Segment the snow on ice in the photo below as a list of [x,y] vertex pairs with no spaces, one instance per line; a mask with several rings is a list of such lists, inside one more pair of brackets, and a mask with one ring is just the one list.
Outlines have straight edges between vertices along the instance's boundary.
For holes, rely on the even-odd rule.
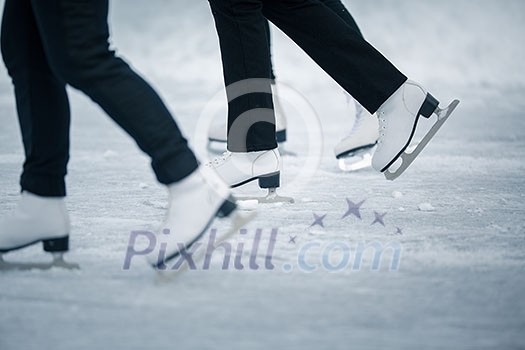
[[426,212],[435,211],[435,209],[432,205],[431,203],[422,203],[418,205],[418,210]]

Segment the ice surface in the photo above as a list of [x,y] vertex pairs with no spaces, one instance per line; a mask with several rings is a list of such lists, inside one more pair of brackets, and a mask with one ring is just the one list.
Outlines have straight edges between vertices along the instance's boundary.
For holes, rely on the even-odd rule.
[[238,200],[237,203],[238,207],[242,210],[257,210],[259,206],[258,200],[254,199],[252,200]]
[[425,212],[435,211],[435,209],[432,205],[431,203],[422,203],[418,205],[418,209],[421,211],[427,211]]
[[392,197],[398,199],[402,198],[403,196],[403,194],[399,191],[393,191],[392,193]]
[[[359,0],[347,2],[367,37],[405,72],[425,85],[445,104],[457,96],[463,103],[427,148],[402,177],[392,183],[370,170],[348,174],[339,171],[331,150],[352,124],[340,88],[279,31],[274,31],[274,57],[278,78],[304,95],[321,119],[323,140],[320,165],[306,187],[287,186],[306,162],[308,126],[289,106],[288,150],[298,153],[297,157],[284,156],[283,188],[278,193],[296,198],[295,205],[263,206],[245,234],[234,237],[230,243],[251,246],[257,228],[263,229],[261,247],[269,244],[271,228],[279,229],[273,257],[274,271],[222,271],[220,257],[213,259],[211,271],[189,271],[166,285],[155,283],[154,273],[137,258],[128,272],[122,269],[131,230],[153,230],[165,214],[166,191],[156,183],[147,161],[128,137],[85,97],[72,90],[72,155],[68,178],[68,205],[72,218],[72,251],[66,258],[81,265],[81,271],[13,272],[0,274],[0,349],[137,349],[160,348],[203,349],[519,349],[525,347],[524,200],[525,100],[525,47],[520,44],[525,33],[525,3],[519,0],[441,0]],[[158,89],[202,158],[207,157],[203,145],[195,144],[198,120],[205,106],[222,87],[220,56],[213,22],[206,0],[150,0],[146,2],[114,0],[111,13],[113,40],[119,51]],[[375,241],[384,244],[397,243],[403,248],[398,271],[390,272],[387,259],[378,271],[371,271],[371,259],[366,256],[361,270],[302,272],[292,264],[305,244],[319,242],[319,252],[333,242],[349,244],[353,258],[356,244]],[[5,215],[16,206],[19,188],[17,184],[23,158],[11,85],[4,69],[0,67],[0,215]],[[38,246],[5,256],[12,261],[48,259]],[[361,219],[352,214],[342,218],[348,208],[347,199],[359,204]],[[236,192],[245,195],[265,195],[253,184]],[[420,203],[430,203],[439,210],[424,213],[417,208]],[[347,252],[341,244],[334,252],[332,264]],[[384,214],[384,225],[375,221],[375,213]],[[326,217],[314,226],[314,214]],[[227,224],[219,221],[213,226],[221,230]],[[262,250],[257,257],[262,263],[266,254]],[[403,197],[391,195],[398,190]]]

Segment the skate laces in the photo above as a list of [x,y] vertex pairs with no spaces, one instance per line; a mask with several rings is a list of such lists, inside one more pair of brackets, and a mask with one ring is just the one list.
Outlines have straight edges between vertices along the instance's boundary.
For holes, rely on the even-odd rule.
[[378,148],[383,142],[383,140],[385,136],[386,130],[386,120],[384,111],[378,111],[377,115],[379,123],[379,137],[377,142],[378,144]]
[[206,166],[211,167],[216,167],[221,165],[225,163],[231,156],[231,152],[230,151],[226,151],[220,156],[216,157],[207,163]]

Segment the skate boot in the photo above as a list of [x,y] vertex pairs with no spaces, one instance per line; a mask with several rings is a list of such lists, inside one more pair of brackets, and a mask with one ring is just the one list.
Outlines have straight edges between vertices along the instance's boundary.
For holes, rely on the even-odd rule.
[[230,187],[235,188],[243,185],[252,181],[258,180],[259,187],[262,189],[268,189],[268,195],[264,198],[241,198],[244,200],[251,200],[255,199],[260,203],[283,202],[292,202],[294,199],[278,196],[275,189],[280,186],[280,179],[281,159],[278,149],[269,150],[254,152],[224,152],[223,155],[215,158],[206,165],[216,170],[219,175]]
[[[54,266],[68,268],[78,268],[78,265],[66,263],[63,259],[63,254],[69,250],[69,242],[70,222],[66,207],[64,198],[46,197],[42,197],[25,191],[22,192],[20,202],[12,215],[0,221],[0,269],[48,269]],[[3,260],[2,254],[29,246],[42,242],[44,251],[52,253],[55,260],[51,263],[10,263]]]
[[194,246],[205,234],[213,221],[217,217],[232,217],[232,224],[229,230],[221,235],[221,240],[225,239],[236,231],[249,221],[252,217],[235,215],[236,207],[235,200],[231,194],[229,188],[213,169],[201,166],[189,176],[178,182],[168,186],[169,198],[169,204],[167,213],[160,232],[157,236],[161,248],[155,254],[148,256],[148,260],[151,265],[159,270],[166,270],[168,262],[187,253],[191,248],[195,249],[198,245]]
[[[372,165],[375,170],[383,172],[388,180],[394,180],[402,174],[415,159],[449,117],[459,103],[459,100],[455,100],[447,107],[443,109],[439,108],[439,102],[421,86],[413,81],[407,81],[378,109],[377,114],[380,123],[378,145],[372,160]],[[411,153],[407,152],[415,133],[420,117],[429,118],[435,113],[438,119]],[[389,169],[398,159],[402,159],[402,164],[394,170]]]
[[[281,103],[276,85],[272,85],[273,97],[276,122],[276,141],[280,144],[280,148],[287,141],[287,120]],[[226,147],[227,139],[227,125],[224,123],[216,125],[211,124],[208,134],[208,148],[211,152],[218,153],[223,152]],[[222,149],[216,149],[213,147],[213,143],[218,143]]]
[[334,150],[335,155],[339,162],[340,169],[344,171],[354,171],[365,168],[370,167],[372,159],[372,154],[379,135],[378,130],[378,123],[377,118],[364,109],[356,100],[355,102],[356,110],[356,114],[353,126],[348,136],[341,140]]

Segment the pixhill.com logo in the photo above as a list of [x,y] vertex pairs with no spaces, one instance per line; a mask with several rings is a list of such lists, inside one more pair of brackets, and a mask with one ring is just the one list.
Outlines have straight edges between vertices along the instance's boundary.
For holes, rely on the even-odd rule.
[[[323,230],[325,234],[334,229],[339,233],[343,224],[345,228],[350,224],[363,229],[375,227],[374,232],[385,235],[388,239],[360,239],[351,238],[334,240],[323,234],[323,239],[304,240],[310,235],[292,234],[285,228],[258,228],[253,230],[241,229],[235,239],[228,240],[216,229],[212,229],[199,240],[188,247],[177,240],[177,233],[165,230],[159,235],[146,231],[133,231],[130,235],[123,266],[123,270],[130,270],[134,258],[147,256],[150,261],[157,262],[157,268],[161,270],[175,270],[186,269],[196,271],[219,270],[261,270],[290,272],[294,271],[307,272],[322,271],[335,272],[368,270],[373,271],[385,270],[397,272],[400,268],[403,248],[400,242],[392,238],[403,236],[403,230],[399,227],[391,224],[387,213],[366,208],[366,199],[355,201],[345,197],[345,209],[338,213],[325,213],[313,212],[313,221],[306,221],[304,228],[304,233],[314,230]],[[180,252],[172,259],[164,263],[169,252]]]
[[[265,270],[269,271],[280,270],[287,273],[292,271],[311,272],[322,270],[330,272],[359,271],[366,269],[373,271],[378,271],[383,267],[391,271],[399,270],[402,252],[402,247],[399,242],[391,241],[384,243],[377,240],[364,242],[332,241],[310,241],[303,244],[296,244],[297,236],[281,234],[277,228],[267,230],[257,229],[251,233],[244,229],[239,231],[239,239],[235,242],[218,240],[218,230],[211,229],[209,235],[185,249],[181,243],[175,243],[180,254],[166,263],[158,265],[160,270],[173,270],[186,269],[196,271],[205,271],[213,269],[230,270]],[[130,234],[129,242],[124,261],[123,270],[131,269],[133,258],[153,255],[154,260],[161,261],[169,247],[159,242],[158,236],[151,232],[145,231],[135,231]],[[290,245],[292,243],[297,249],[294,254],[287,252],[285,258],[281,255],[278,259],[274,259],[281,245]]]
[[[217,229],[212,229],[206,237],[186,248],[181,242],[177,242],[175,234],[171,244],[175,245],[175,251],[179,251],[179,254],[168,262],[157,266],[161,270],[176,270],[186,267],[190,270],[208,270],[212,268],[212,258],[222,257],[221,270],[231,269],[240,270],[248,269],[253,270],[265,269],[272,270],[276,268],[272,261],[278,236],[278,229],[270,229],[269,239],[263,239],[264,230],[257,229],[251,244],[248,248],[244,242],[233,243],[229,241],[221,241]],[[160,241],[156,234],[146,231],[132,231],[130,237],[123,267],[124,271],[130,269],[134,257],[141,256],[153,256],[153,261],[162,261],[166,255],[166,251],[172,248],[164,241]],[[247,236],[249,232],[245,229],[240,229],[239,236]]]

